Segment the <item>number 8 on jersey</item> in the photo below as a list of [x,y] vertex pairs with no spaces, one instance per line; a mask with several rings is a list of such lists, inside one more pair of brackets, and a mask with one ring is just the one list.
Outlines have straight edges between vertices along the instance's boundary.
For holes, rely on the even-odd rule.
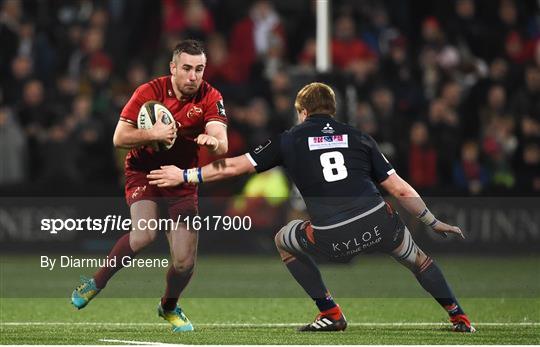
[[328,182],[333,182],[345,179],[348,175],[347,169],[345,165],[344,157],[342,153],[337,151],[333,151],[320,154],[320,162],[322,166],[324,179]]

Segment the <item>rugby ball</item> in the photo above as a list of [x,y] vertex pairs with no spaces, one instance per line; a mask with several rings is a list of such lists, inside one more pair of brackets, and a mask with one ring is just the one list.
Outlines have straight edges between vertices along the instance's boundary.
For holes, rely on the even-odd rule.
[[[176,131],[176,123],[173,116],[169,110],[161,103],[157,101],[148,101],[142,105],[138,114],[137,121],[137,127],[140,129],[151,129],[159,118],[161,117],[161,122],[165,124],[173,124]],[[174,144],[174,140],[172,144],[168,145],[162,142],[157,141],[151,146],[157,151],[162,151],[170,149]]]

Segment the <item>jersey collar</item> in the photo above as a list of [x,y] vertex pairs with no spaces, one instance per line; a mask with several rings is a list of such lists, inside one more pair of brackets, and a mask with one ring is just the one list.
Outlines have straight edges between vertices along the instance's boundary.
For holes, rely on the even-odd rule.
[[326,120],[334,118],[331,115],[327,114],[312,114],[306,118],[306,121],[313,120],[313,121],[318,120]]
[[172,76],[169,76],[166,81],[166,87],[167,91],[166,93],[168,98],[175,98],[176,100],[176,96],[173,88],[171,78],[172,80]]

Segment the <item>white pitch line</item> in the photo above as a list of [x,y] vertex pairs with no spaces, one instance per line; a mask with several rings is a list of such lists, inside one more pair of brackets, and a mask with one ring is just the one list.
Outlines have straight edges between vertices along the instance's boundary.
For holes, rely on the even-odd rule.
[[119,343],[123,344],[142,345],[171,345],[166,343],[158,342],[136,341],[130,340],[107,339],[100,339],[97,341],[108,342]]
[[[140,326],[167,326],[170,324],[164,323],[153,323],[143,322],[139,323],[133,322],[61,322],[0,322],[0,326],[34,326],[38,325],[43,326],[117,326],[135,327]],[[248,328],[267,327],[289,327],[305,325],[307,323],[298,323],[292,322],[290,323],[201,323],[195,325],[201,327],[244,327]],[[443,326],[448,325],[451,323],[439,322],[349,322],[349,326],[365,327],[390,326]],[[540,322],[472,322],[478,326],[540,326]]]

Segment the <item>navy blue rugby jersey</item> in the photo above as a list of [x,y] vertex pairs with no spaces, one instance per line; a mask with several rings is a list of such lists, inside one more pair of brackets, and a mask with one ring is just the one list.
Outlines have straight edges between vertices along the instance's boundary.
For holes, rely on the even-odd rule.
[[279,165],[284,167],[288,175],[298,188],[305,201],[314,228],[329,226],[348,220],[375,208],[384,202],[375,184],[383,181],[390,175],[395,172],[392,166],[381,152],[376,142],[368,135],[346,124],[337,121],[329,115],[317,114],[309,116],[302,124],[296,126],[250,151],[247,155],[257,172],[262,172]]

